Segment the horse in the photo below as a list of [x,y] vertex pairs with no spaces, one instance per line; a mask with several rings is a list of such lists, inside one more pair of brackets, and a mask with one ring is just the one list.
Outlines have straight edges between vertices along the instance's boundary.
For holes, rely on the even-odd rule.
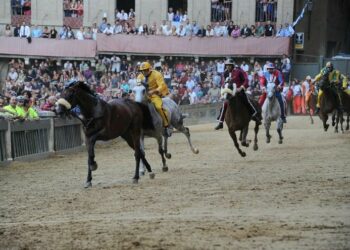
[[306,103],[306,110],[309,115],[311,124],[314,124],[313,116],[316,108],[317,98],[317,93],[314,89],[310,94],[308,101]]
[[[171,159],[171,155],[168,151],[167,147],[168,137],[163,135],[163,122],[161,117],[155,108],[153,104],[148,102],[147,90],[145,86],[141,85],[137,85],[132,91],[136,102],[146,104],[148,107],[151,114],[153,120],[154,128],[145,130],[143,131],[143,135],[157,139],[159,153],[161,156],[163,165],[162,169],[164,172],[169,170],[168,169],[164,155],[167,159]],[[163,107],[166,111],[168,115],[169,119],[170,129],[174,128],[185,135],[187,139],[192,152],[195,154],[199,154],[199,150],[193,146],[190,137],[190,132],[188,128],[184,126],[183,121],[186,116],[182,114],[178,106],[170,97],[166,96],[167,97],[162,98],[163,103]],[[144,145],[144,138],[142,135],[141,142],[142,148]]]
[[[239,145],[235,131],[240,131],[240,135],[239,140],[241,141],[241,145],[245,147],[249,147],[250,142],[247,138],[248,131],[249,127],[249,123],[251,119],[251,116],[248,109],[242,100],[240,95],[244,94],[246,93],[238,92],[237,94],[237,88],[236,84],[233,84],[233,90],[226,88],[222,90],[222,94],[227,94],[228,105],[227,110],[225,116],[225,121],[228,128],[229,133],[232,139],[237,150],[242,157],[246,157],[246,153],[240,149]],[[254,129],[255,135],[254,140],[254,144],[253,148],[255,151],[258,150],[258,141],[257,137],[259,129],[260,122],[255,121],[255,125]],[[253,104],[259,113],[261,114],[261,110],[258,104],[255,100],[249,99]]]
[[[319,116],[323,123],[324,131],[328,131],[329,124],[327,124],[328,116],[328,114],[335,112],[337,112],[338,104],[338,99],[337,94],[330,88],[332,88],[331,84],[328,79],[328,74],[325,74],[321,79],[319,83],[319,86],[323,93],[320,98],[320,107]],[[336,123],[333,119],[333,125],[336,125],[335,130],[336,133],[338,131],[338,127],[339,119],[342,119],[342,114],[339,114],[335,116],[337,120]]]
[[266,98],[262,107],[262,113],[264,121],[264,124],[266,132],[266,142],[270,144],[271,137],[272,137],[269,132],[272,120],[277,122],[277,131],[279,136],[279,140],[278,143],[281,144],[283,143],[283,138],[282,134],[283,126],[283,122],[281,116],[281,110],[280,105],[275,94],[276,90],[276,86],[275,83],[268,83],[266,87],[267,94],[267,98]]
[[88,154],[88,173],[85,188],[92,187],[92,171],[96,170],[98,166],[95,160],[94,146],[97,140],[107,141],[121,136],[134,151],[136,165],[135,174],[133,178],[133,183],[138,183],[139,177],[139,171],[140,159],[146,167],[152,180],[155,176],[150,165],[146,159],[145,154],[140,145],[140,140],[143,129],[154,129],[152,119],[147,106],[127,99],[117,99],[107,102],[99,98],[85,83],[78,81],[72,81],[63,91],[60,98],[57,102],[56,113],[62,116],[66,114],[70,114],[72,109],[78,106],[80,109],[82,117],[76,115],[77,118],[81,120],[86,139],[86,143]]
[[[349,130],[350,114],[350,97],[345,91],[341,91],[341,96],[343,104],[344,112],[345,114],[346,112],[346,126],[345,130]],[[336,133],[337,131],[338,123],[340,122],[341,129],[342,133],[344,133],[343,124],[344,118],[343,120],[342,113],[343,112],[335,111],[332,115],[332,125],[335,126]],[[341,114],[341,118],[340,116]]]

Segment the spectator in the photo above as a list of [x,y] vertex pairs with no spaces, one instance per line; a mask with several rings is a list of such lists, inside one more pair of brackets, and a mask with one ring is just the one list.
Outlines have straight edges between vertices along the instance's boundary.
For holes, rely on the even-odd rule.
[[99,26],[98,31],[101,33],[105,32],[104,31],[107,27],[107,18],[103,17],[105,18],[102,18],[102,22]]
[[256,36],[256,29],[255,25],[251,25],[250,30],[251,30],[251,34],[252,36]]
[[179,27],[176,32],[178,37],[184,37],[186,35],[186,31],[183,25],[181,24],[180,23]]
[[242,62],[242,63],[240,67],[242,70],[248,74],[249,69],[249,65],[245,63],[247,62],[243,61]]
[[16,15],[21,14],[21,5],[20,0],[11,0],[11,5],[12,15]]
[[242,27],[241,32],[240,34],[243,38],[248,37],[252,35],[251,30],[247,25],[248,24],[244,24],[243,29]]
[[93,40],[96,40],[97,38],[97,34],[99,29],[98,28],[96,23],[93,23],[92,30],[93,37],[92,35]]
[[212,25],[207,25],[206,34],[207,37],[213,37],[214,35],[214,31],[211,26]]
[[57,33],[58,33],[56,29],[54,28],[56,27],[52,27],[52,29],[50,31],[50,38],[55,39],[57,38]]
[[85,28],[81,27],[80,28],[76,33],[76,39],[79,40],[84,40],[84,29]]
[[120,20],[123,21],[127,21],[128,19],[128,15],[124,10],[123,8],[121,11],[121,16]]
[[13,34],[14,37],[20,37],[20,26],[18,23],[14,29]]
[[66,39],[75,39],[75,36],[73,31],[71,27],[69,26],[67,26],[67,35]]
[[296,79],[295,79],[292,84],[293,90],[293,113],[296,114],[301,114],[301,107],[302,93],[302,89],[298,80]]
[[286,54],[284,54],[282,60],[281,59],[282,64],[281,69],[285,82],[289,82],[290,73],[291,69],[291,64],[290,60]]
[[235,25],[235,26],[232,32],[231,31],[231,35],[233,38],[237,38],[240,37],[241,31],[240,32],[240,27],[237,25]]
[[264,25],[259,22],[258,21],[256,29],[255,34],[256,37],[260,37],[265,36],[265,29]]
[[111,59],[111,71],[117,73],[119,73],[121,70],[121,61],[120,57],[119,57],[115,55],[113,55]]
[[76,10],[78,18],[79,17],[83,16],[84,11],[84,7],[82,1],[80,0],[78,0],[76,6]]
[[174,15],[173,8],[171,7],[169,7],[167,16],[168,18],[168,20],[167,21],[171,23],[173,21]]
[[56,101],[57,101],[55,96],[49,96],[46,100],[46,102],[41,106],[41,110],[46,111],[50,111],[54,112],[55,110],[55,105]]
[[270,21],[269,20],[265,26],[265,35],[266,37],[270,37],[274,35],[275,34],[275,30],[273,25],[272,25]]
[[199,31],[200,27],[198,26],[196,21],[193,21],[192,24],[191,29],[192,27],[191,33],[193,36],[197,36],[197,35]]
[[92,40],[94,36],[93,32],[92,31],[91,27],[85,27],[84,30],[83,35],[83,39],[86,40]]
[[30,120],[38,120],[39,118],[39,116],[37,112],[34,108],[31,107],[31,103],[29,99],[25,98],[23,104],[23,110],[25,115],[24,118]]
[[131,8],[129,12],[128,17],[129,20],[134,21],[135,19],[135,13],[133,9]]
[[111,27],[110,23],[108,23],[106,28],[104,29],[103,33],[108,36],[113,35],[113,31],[114,33],[113,28],[114,27]]
[[17,81],[18,77],[18,74],[16,70],[14,70],[16,69],[12,67],[9,72],[8,75],[8,79],[11,81]]
[[64,0],[63,3],[64,17],[70,17],[71,15],[70,4],[70,0]]
[[197,35],[199,37],[206,37],[206,30],[203,25],[202,25],[200,29],[198,30]]
[[23,22],[20,28],[20,33],[19,31],[20,37],[22,37],[26,38],[30,37],[31,33],[30,27],[25,23],[27,22]]
[[42,33],[43,33],[41,29],[41,28],[36,25],[35,25],[33,29],[32,30],[32,35],[31,33],[32,38],[40,38],[42,37]]
[[9,37],[13,36],[12,35],[12,33],[11,26],[9,24],[6,24],[4,32],[4,36]]
[[5,111],[6,112],[11,114],[16,117],[18,116],[18,114],[16,108],[17,104],[17,100],[16,96],[11,96],[10,100],[8,105],[4,106],[3,108]]
[[221,94],[220,89],[216,86],[218,85],[212,84],[210,84],[210,87],[208,91],[208,99],[209,97],[208,101],[211,103],[215,103],[219,101],[221,96]]
[[214,36],[218,37],[223,36],[223,34],[222,27],[221,27],[219,22],[216,22],[216,23],[213,30],[214,34]]
[[45,26],[43,31],[42,32],[42,33],[41,37],[44,38],[50,38],[50,32],[47,26]]

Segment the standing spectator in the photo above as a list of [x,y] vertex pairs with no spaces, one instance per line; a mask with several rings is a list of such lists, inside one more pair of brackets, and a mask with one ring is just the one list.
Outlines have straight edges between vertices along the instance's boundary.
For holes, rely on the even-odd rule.
[[265,29],[264,25],[259,22],[257,24],[255,35],[256,37],[260,37],[265,36]]
[[85,27],[84,30],[83,34],[84,40],[92,40],[93,38],[93,33],[91,29],[91,27]]
[[12,15],[18,15],[20,13],[21,5],[20,0],[11,0],[11,5]]
[[119,56],[113,55],[111,59],[111,71],[117,73],[119,73],[121,70],[121,60]]
[[71,16],[70,5],[70,0],[64,0],[63,3],[64,16],[66,17],[70,17]]
[[283,54],[283,57],[281,61],[282,63],[281,69],[284,79],[288,84],[289,81],[290,74],[291,68],[291,64],[290,60],[286,54]]
[[23,22],[20,28],[20,33],[19,31],[20,37],[22,37],[26,38],[30,37],[31,33],[30,27],[25,23],[27,22]]
[[225,70],[225,65],[223,60],[218,60],[216,66],[216,72],[221,76],[223,76],[223,74]]
[[43,32],[42,31],[42,36],[40,37],[45,38],[50,38],[50,32],[47,26],[45,26]]
[[131,8],[129,12],[128,17],[129,20],[134,21],[135,19],[135,13],[133,9]]
[[249,65],[245,63],[247,62],[243,61],[240,67],[242,70],[248,74],[249,69]]
[[251,30],[247,25],[248,24],[244,24],[243,28],[241,30],[241,34],[240,32],[241,37],[246,38],[244,37],[248,37],[252,35]]
[[169,7],[167,16],[168,18],[167,22],[168,21],[171,23],[173,21],[174,15],[173,8],[171,7]]
[[77,16],[81,17],[82,16],[83,16],[84,11],[84,7],[82,2],[83,1],[79,0],[77,2],[76,8]]
[[97,35],[99,28],[98,30],[97,23],[93,23],[92,30],[93,37],[92,35],[93,40],[96,40],[97,39]]
[[99,26],[98,31],[101,33],[105,32],[104,31],[107,27],[107,18],[103,17],[105,18],[102,18],[102,22]]
[[35,25],[33,29],[32,30],[32,38],[41,38],[42,36],[42,32],[41,28],[36,25]]
[[302,86],[302,113],[305,114],[307,109],[312,107],[307,107],[307,104],[311,94],[312,94],[313,87],[311,81],[311,76],[308,75],[304,81],[303,82],[301,88]]
[[79,40],[84,40],[84,29],[81,25],[80,29],[76,32],[76,39]]
[[236,24],[233,30],[230,35],[234,38],[238,38],[240,36],[241,30],[240,32],[240,27],[237,25]]
[[301,107],[302,93],[302,89],[298,80],[296,79],[295,79],[292,84],[293,88],[293,113],[296,114],[301,114]]

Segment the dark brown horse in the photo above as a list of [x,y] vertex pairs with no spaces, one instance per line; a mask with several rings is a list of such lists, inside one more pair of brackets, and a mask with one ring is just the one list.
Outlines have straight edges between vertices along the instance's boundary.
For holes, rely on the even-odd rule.
[[[240,130],[240,135],[239,139],[241,140],[241,145],[247,147],[248,147],[250,142],[247,138],[248,131],[249,127],[249,123],[251,119],[251,116],[248,109],[242,100],[240,95],[246,94],[241,92],[236,93],[236,86],[234,85],[233,91],[227,88],[222,91],[223,93],[227,93],[227,98],[229,103],[227,109],[225,117],[225,121],[227,125],[230,135],[233,140],[235,146],[242,157],[246,157],[246,153],[241,150],[239,146],[235,132]],[[259,129],[260,123],[256,121],[254,130],[255,134],[254,141],[254,145],[253,149],[258,151],[258,146],[257,142],[258,142],[257,136]],[[251,101],[260,114],[259,117],[261,117],[261,110],[257,102],[251,99]]]
[[121,136],[135,152],[136,167],[135,174],[133,178],[134,183],[137,183],[139,178],[139,167],[141,159],[150,174],[150,178],[154,178],[151,168],[145,157],[145,153],[141,150],[140,143],[141,134],[143,129],[153,129],[152,119],[147,106],[125,99],[116,99],[108,103],[98,97],[87,85],[82,82],[73,81],[66,87],[61,96],[62,98],[58,100],[57,113],[62,114],[69,112],[74,108],[78,106],[81,112],[83,118],[79,118],[82,122],[84,126],[84,131],[86,138],[86,143],[88,154],[88,175],[85,187],[92,187],[92,176],[91,171],[97,170],[97,164],[95,160],[94,146],[97,140],[107,141]]
[[334,112],[332,118],[332,125],[335,126],[336,126],[336,133],[337,131],[338,123],[340,123],[342,133],[343,131],[344,133],[343,122],[344,120],[342,114],[345,113],[346,115],[346,126],[345,130],[349,130],[350,114],[350,97],[345,91],[341,91],[342,105],[343,103],[344,112],[338,113],[340,112]]
[[[323,123],[324,131],[328,131],[329,124],[327,124],[328,116],[328,114],[335,112],[338,108],[339,107],[338,98],[335,90],[333,89],[332,88],[331,84],[328,79],[328,74],[325,74],[322,78],[319,83],[320,88],[323,92],[320,99],[320,109],[319,116]],[[338,120],[340,116],[337,116]],[[337,126],[336,129],[337,131]]]

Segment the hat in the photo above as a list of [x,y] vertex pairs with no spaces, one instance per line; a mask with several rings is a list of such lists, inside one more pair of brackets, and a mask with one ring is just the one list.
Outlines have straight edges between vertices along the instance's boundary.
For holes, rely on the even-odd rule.
[[233,65],[234,64],[232,59],[228,59],[226,60],[225,60],[224,64],[227,65]]
[[311,80],[312,79],[310,75],[308,75],[307,77],[306,75],[306,80]]
[[275,67],[273,63],[269,63],[266,68],[269,69],[274,69]]

